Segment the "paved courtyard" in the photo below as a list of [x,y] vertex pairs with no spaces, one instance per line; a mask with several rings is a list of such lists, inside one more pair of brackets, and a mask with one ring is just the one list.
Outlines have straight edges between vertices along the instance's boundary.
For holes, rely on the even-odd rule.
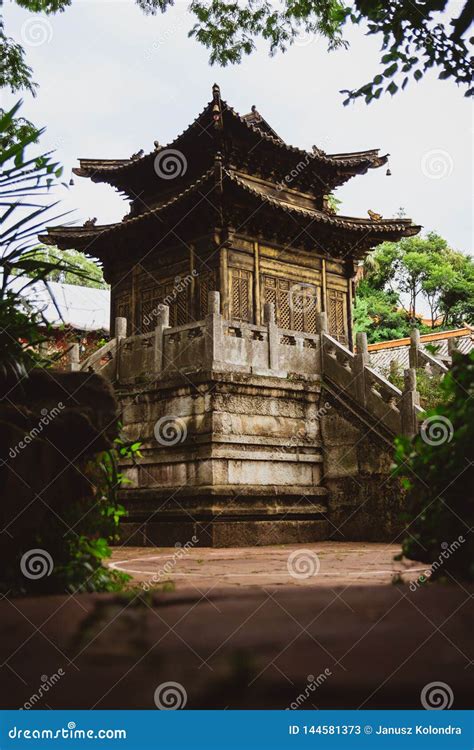
[[[409,586],[409,581],[419,576],[425,567],[416,562],[394,561],[398,545],[326,542],[309,545],[239,549],[171,548],[115,548],[111,566],[131,573],[130,591],[122,594],[88,594],[2,599],[0,603],[0,682],[5,686],[6,707],[34,706],[44,708],[156,708],[155,693],[162,685],[176,684],[191,708],[286,708],[301,700],[301,708],[419,708],[424,686],[442,681],[456,708],[466,707],[471,699],[472,662],[472,619],[468,611],[473,589],[453,580],[449,585]],[[39,700],[37,694],[40,675],[59,675],[62,681]],[[318,676],[318,689],[308,688]]]
[[193,588],[203,591],[218,588],[239,587],[292,586],[318,587],[322,586],[385,585],[398,581],[401,575],[403,581],[408,582],[418,577],[427,567],[413,561],[395,561],[394,557],[400,552],[400,547],[395,544],[321,542],[312,544],[226,549],[184,547],[166,548],[143,548],[123,547],[114,549],[110,566],[134,576],[132,584],[147,583],[152,589],[172,584],[178,590]]

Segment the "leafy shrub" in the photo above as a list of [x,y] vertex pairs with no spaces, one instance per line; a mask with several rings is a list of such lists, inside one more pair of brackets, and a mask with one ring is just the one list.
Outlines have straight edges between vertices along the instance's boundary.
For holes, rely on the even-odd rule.
[[[423,368],[416,368],[417,384],[417,390],[420,395],[420,406],[425,410],[430,410],[435,408],[443,402],[445,398],[445,391],[442,384],[444,376],[436,373],[430,374]],[[403,390],[404,384],[404,379],[403,370],[401,366],[394,362],[391,367],[387,368],[383,374],[390,382],[401,390]]]
[[[403,485],[408,489],[407,504],[407,529],[409,533],[403,542],[402,549],[405,557],[433,564],[433,577],[453,575],[470,580],[474,580],[474,549],[472,535],[474,523],[474,397],[474,351],[469,355],[454,354],[452,370],[444,377],[441,386],[444,393],[444,402],[427,413],[420,432],[412,442],[406,438],[396,438],[395,474],[402,478]],[[448,554],[456,540],[460,542],[452,554]]]

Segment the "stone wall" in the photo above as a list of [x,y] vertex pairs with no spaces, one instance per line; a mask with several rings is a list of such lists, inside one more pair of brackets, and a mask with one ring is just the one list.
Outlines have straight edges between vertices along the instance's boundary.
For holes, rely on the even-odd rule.
[[370,430],[348,411],[343,409],[330,393],[326,392],[327,402],[333,407],[321,419],[321,435],[323,446],[325,486],[328,490],[328,515],[331,521],[330,538],[342,541],[366,541],[395,542],[403,528],[401,517],[403,512],[404,492],[398,480],[390,477],[393,453],[392,447]]
[[246,374],[204,372],[191,380],[182,376],[142,391],[129,389],[117,393],[123,409],[122,420],[128,437],[142,441],[143,459],[138,466],[127,466],[127,472],[136,489],[127,489],[123,495],[134,523],[126,530],[135,534],[139,523],[147,522],[138,534],[142,542],[144,533],[152,543],[184,542],[197,534],[201,544],[260,544],[325,538],[327,534],[326,511],[326,491],[321,482],[323,460],[318,415],[320,409],[321,389],[319,383],[304,380],[287,380]]

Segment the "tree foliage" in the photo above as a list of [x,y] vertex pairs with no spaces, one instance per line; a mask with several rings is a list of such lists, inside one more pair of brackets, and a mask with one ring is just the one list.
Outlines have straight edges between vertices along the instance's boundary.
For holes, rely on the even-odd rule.
[[407,314],[399,309],[397,293],[375,288],[366,280],[362,280],[357,287],[353,316],[355,332],[365,332],[369,343],[376,343],[382,341],[400,338],[410,335],[410,322]]
[[55,281],[67,284],[98,288],[107,288],[101,267],[92,259],[87,257],[82,253],[73,249],[65,251],[62,251],[55,247],[39,246],[31,251],[31,257],[44,262],[50,264],[52,269],[46,276],[46,281]]
[[411,441],[406,438],[396,438],[395,472],[402,480],[408,490],[406,519],[408,534],[403,543],[403,553],[406,557],[432,564],[434,575],[474,580],[474,555],[472,529],[474,522],[474,494],[468,489],[474,485],[474,351],[469,355],[454,354],[453,367],[443,380],[444,402],[427,414],[421,432]]
[[[425,237],[421,236],[403,239],[397,243],[389,242],[382,243],[366,260],[364,264],[365,278],[368,290],[362,287],[362,296],[370,290],[390,294],[392,299],[396,298],[399,307],[404,307],[408,320],[413,324],[418,324],[419,301],[423,296],[427,301],[431,311],[431,326],[435,327],[441,315],[443,325],[462,325],[463,321],[471,319],[474,313],[474,263],[472,257],[457,251],[453,250],[441,236],[434,232],[429,232]],[[405,305],[400,294],[404,295],[408,301]]]
[[[451,79],[466,88],[466,95],[473,93],[469,52],[465,39],[472,17],[472,0],[466,0],[461,10],[453,17],[447,12],[448,0],[388,0],[355,0],[350,4],[339,0],[190,0],[189,9],[196,21],[188,34],[210,50],[210,62],[223,65],[239,63],[256,49],[257,40],[262,39],[269,44],[270,54],[287,50],[301,34],[320,36],[327,41],[329,50],[350,46],[344,38],[345,26],[363,24],[368,34],[382,36],[380,69],[370,81],[353,90],[342,90],[346,95],[345,103],[361,97],[368,103],[386,93],[394,94],[407,85],[410,78],[418,82],[430,68],[437,69],[439,79]],[[0,26],[0,51],[6,63],[0,78],[0,84],[16,91],[27,89],[34,94],[37,86],[32,80],[32,72],[25,61],[22,46],[7,36]],[[20,6],[33,12],[51,14],[65,10],[72,0],[15,0]],[[148,15],[166,11],[174,4],[174,0],[135,0],[139,7]]]

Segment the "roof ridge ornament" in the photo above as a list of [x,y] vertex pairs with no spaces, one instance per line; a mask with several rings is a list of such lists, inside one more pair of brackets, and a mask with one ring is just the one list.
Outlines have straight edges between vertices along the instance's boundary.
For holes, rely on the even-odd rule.
[[212,117],[215,129],[223,129],[223,122],[221,100],[220,88],[218,84],[214,83],[212,90],[213,100],[212,113]]

